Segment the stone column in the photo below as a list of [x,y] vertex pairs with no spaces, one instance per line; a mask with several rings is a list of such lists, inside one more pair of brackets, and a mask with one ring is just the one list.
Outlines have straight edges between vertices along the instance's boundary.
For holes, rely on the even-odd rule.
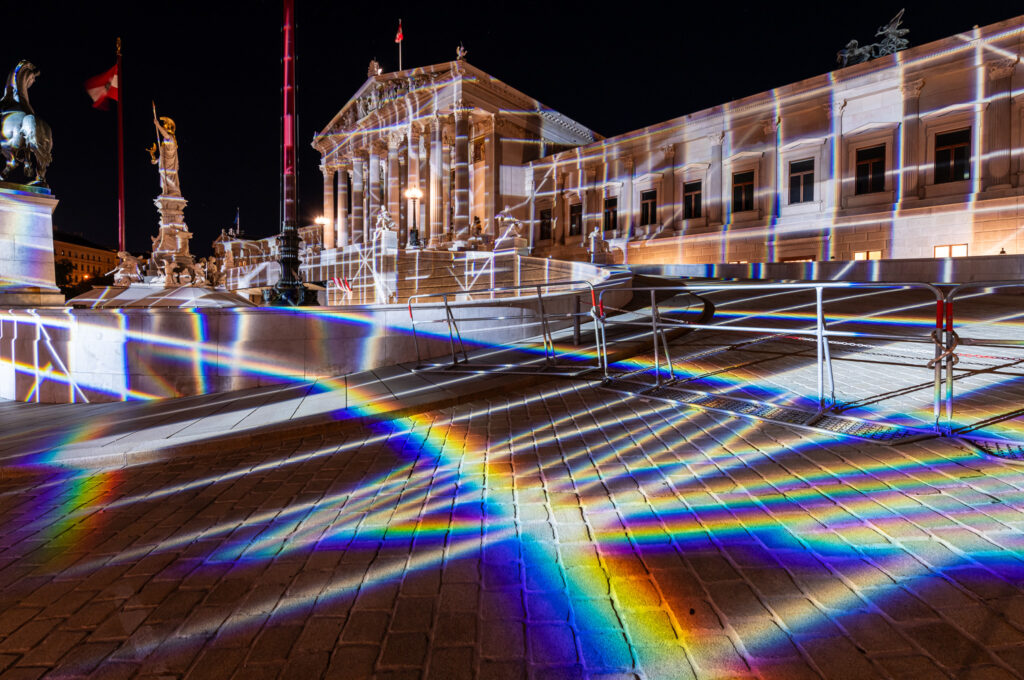
[[351,221],[348,208],[349,194],[348,181],[349,183],[349,170],[346,165],[342,165],[338,174],[338,187],[337,218],[339,237],[339,246],[343,248],[349,245],[351,241],[350,234],[350,223]]
[[367,236],[365,242],[369,243],[369,235],[374,229],[381,204],[380,159],[382,150],[378,142],[371,142],[369,150],[369,158],[366,181],[368,198],[367,203],[366,227],[365,231]]
[[567,179],[567,174],[556,171],[556,178],[554,202],[553,217],[555,222],[552,226],[553,231],[552,238],[553,245],[565,245],[568,229],[568,203],[565,199],[565,195]]
[[443,158],[441,120],[437,115],[430,119],[431,138],[430,143],[430,169],[429,173],[430,181],[429,190],[430,216],[429,223],[424,226],[426,232],[425,236],[432,240],[441,234],[443,227],[444,204],[443,197]]
[[454,115],[454,157],[455,183],[453,196],[454,204],[454,228],[455,233],[468,232],[470,222],[469,161],[469,109],[463,108],[461,102],[456,104],[456,109]]
[[353,159],[352,191],[351,243],[356,244],[365,243],[366,219],[364,207],[364,180],[366,164],[365,156],[361,153]]
[[989,102],[985,112],[985,130],[987,138],[983,149],[985,156],[989,159],[983,171],[985,182],[983,189],[999,189],[1010,188],[1011,153],[1011,120],[1012,94],[1011,83],[1014,70],[1018,59],[998,61],[987,65],[987,98]]
[[[851,182],[855,182],[855,176],[846,178],[846,158],[843,152],[842,124],[846,101],[839,103],[827,103],[822,105],[832,137],[823,150],[822,159],[821,180],[827,179],[831,181],[830,185],[822,183],[822,187],[831,186],[831,190],[824,189],[821,197],[825,210],[843,205],[844,178]],[[832,168],[832,177],[826,177],[825,172],[827,168]]]
[[430,164],[429,141],[429,127],[424,126],[420,130],[417,143],[417,151],[419,162],[417,185],[423,194],[418,206],[417,224],[420,231],[421,240],[429,236],[430,194]]
[[484,170],[485,174],[486,200],[486,211],[492,233],[495,237],[499,236],[495,216],[504,209],[501,194],[501,167],[502,161],[500,139],[497,132],[497,128],[501,123],[497,115],[491,115],[491,131],[485,138],[484,152],[485,156]]
[[[779,155],[778,141],[780,136],[779,131],[781,123],[781,117],[773,117],[762,122],[762,129],[769,152],[758,167],[764,177],[763,184],[772,188],[768,207],[760,214],[778,218],[780,211],[782,202],[781,183],[777,166],[777,162]],[[756,196],[757,192],[755,186],[755,208],[762,209],[757,203]]]
[[400,133],[393,133],[388,136],[387,155],[387,207],[389,214],[398,227],[400,224],[400,180],[399,151],[404,139],[404,135]]
[[903,156],[901,160],[902,182],[902,195],[898,197],[900,201],[923,197],[924,187],[920,183],[918,165],[924,162],[923,143],[919,113],[919,100],[921,91],[925,83],[923,79],[906,82],[901,87],[901,94],[903,98],[903,132],[902,136]]
[[453,135],[450,126],[445,126],[442,130],[442,216],[443,233],[448,234],[452,233],[452,209],[453,189],[451,179],[451,170],[453,166]]
[[601,234],[600,224],[603,218],[602,191],[595,186],[596,180],[596,168],[588,168],[583,174],[586,183],[581,188],[581,196],[583,207],[582,240],[587,243],[586,238],[596,227]]
[[707,187],[701,187],[707,198],[706,206],[708,224],[722,224],[724,200],[723,191],[723,157],[724,131],[708,136],[711,143],[711,161],[707,177]]
[[661,147],[665,168],[663,172],[662,187],[663,196],[658,196],[658,204],[665,207],[660,216],[660,227],[667,231],[674,231],[677,224],[681,223],[681,205],[677,205],[675,201],[675,168],[674,164],[675,150],[675,144],[667,144]]
[[335,248],[335,191],[334,187],[336,172],[336,168],[329,166],[321,166],[324,177],[324,201],[323,216],[324,220],[323,229],[323,247],[325,250]]
[[619,209],[624,211],[625,219],[622,236],[628,239],[632,236],[633,229],[636,218],[634,214],[634,201],[633,197],[634,187],[633,177],[634,165],[633,159],[629,156],[625,156],[620,159],[621,169],[621,176],[623,180],[622,198],[625,200],[620,201]]

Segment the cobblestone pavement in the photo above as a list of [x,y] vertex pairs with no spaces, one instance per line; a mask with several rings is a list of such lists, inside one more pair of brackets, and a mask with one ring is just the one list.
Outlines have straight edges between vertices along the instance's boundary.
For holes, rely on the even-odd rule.
[[0,481],[0,679],[48,677],[148,678],[711,678],[1019,678],[1024,667],[1024,469],[936,439],[898,447],[870,445],[601,392],[589,383],[563,381],[323,438],[287,441],[269,436],[244,453],[211,455],[105,471],[56,470]]

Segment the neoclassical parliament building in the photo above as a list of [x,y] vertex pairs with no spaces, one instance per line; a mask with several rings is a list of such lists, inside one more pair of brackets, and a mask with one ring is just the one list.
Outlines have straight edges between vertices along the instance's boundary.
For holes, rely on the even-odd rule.
[[[1023,67],[1019,66],[1024,16],[878,58],[607,139],[462,60],[392,73],[376,70],[314,140],[324,172],[324,249],[368,243],[381,206],[393,217],[403,246],[414,224],[423,243],[437,248],[476,232],[498,238],[506,214],[518,219],[533,255],[581,260],[588,236],[595,231],[610,244],[618,262],[709,263],[952,257],[1024,252],[1021,224],[1024,166]],[[422,192],[419,200],[405,198],[410,187]]]

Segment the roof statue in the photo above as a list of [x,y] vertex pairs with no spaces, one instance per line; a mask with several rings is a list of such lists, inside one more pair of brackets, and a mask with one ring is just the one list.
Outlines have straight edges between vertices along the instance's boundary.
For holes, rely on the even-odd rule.
[[461,42],[456,49],[456,61],[464,61],[468,53],[466,49]]
[[52,159],[52,137],[49,125],[36,116],[28,97],[28,90],[35,81],[41,71],[30,62],[22,59],[10,72],[0,104],[0,150],[6,162],[0,168],[0,179],[47,188],[45,177],[46,170]]
[[383,71],[383,68],[379,62],[374,58],[369,62],[367,77],[375,77],[381,75]]
[[843,66],[865,62],[871,59],[892,54],[905,49],[909,46],[909,42],[904,36],[909,33],[909,29],[900,28],[905,9],[901,9],[887,24],[879,27],[874,35],[882,39],[878,42],[860,47],[858,40],[850,40],[845,47],[837,53],[837,61]]
[[158,165],[161,185],[161,196],[181,196],[178,174],[178,147],[175,134],[176,128],[174,121],[168,117],[162,116],[158,118],[154,103],[153,108],[154,123],[157,135],[157,141],[148,150],[153,164]]

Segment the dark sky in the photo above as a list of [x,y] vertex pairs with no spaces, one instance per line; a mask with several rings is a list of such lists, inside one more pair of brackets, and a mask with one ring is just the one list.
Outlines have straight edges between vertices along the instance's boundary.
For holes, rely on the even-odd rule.
[[[388,3],[296,0],[301,222],[308,223],[323,210],[318,155],[308,143],[365,80],[368,61],[375,56],[388,71],[398,68],[394,33],[401,16],[405,35],[403,65],[407,68],[452,60],[457,43],[464,42],[470,63],[604,135],[611,136],[831,70],[837,52],[850,38],[872,43],[875,29],[906,5],[904,23],[913,46],[1013,16],[1014,6],[1005,2],[939,3],[836,2],[780,3],[626,3],[615,6],[590,2]],[[232,223],[237,205],[246,235],[261,238],[279,230],[281,4],[277,0],[142,3],[4,0],[0,68],[4,75],[22,58],[32,60],[42,71],[29,95],[38,115],[54,129],[54,159],[47,177],[59,204],[54,217],[55,226],[113,248],[116,240],[116,114],[93,109],[82,82],[114,65],[115,36],[124,42],[125,139],[128,248],[145,251],[159,224],[153,199],[159,192],[158,174],[145,150],[155,140],[150,101],[177,123],[181,182],[194,254],[207,255],[217,234]]]

